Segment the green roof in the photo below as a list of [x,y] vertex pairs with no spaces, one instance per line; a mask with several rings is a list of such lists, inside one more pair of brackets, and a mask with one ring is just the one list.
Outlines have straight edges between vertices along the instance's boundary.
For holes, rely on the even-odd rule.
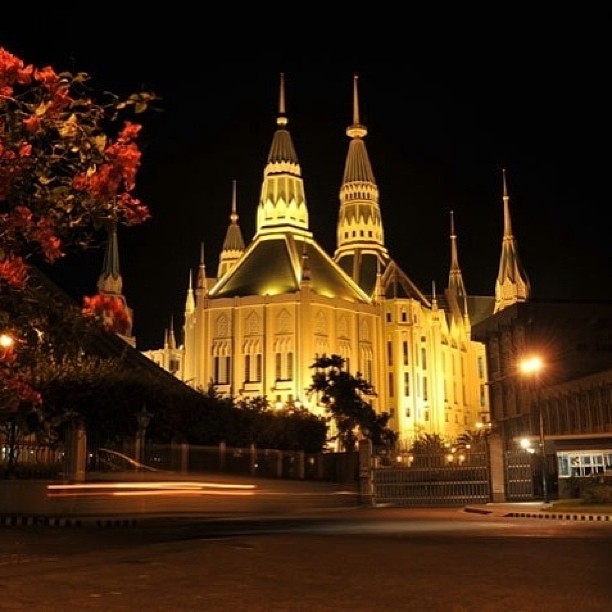
[[[313,240],[290,234],[281,234],[264,239],[256,238],[230,273],[211,289],[210,297],[242,297],[254,295],[263,296],[297,292],[300,288],[303,268],[306,264],[305,280],[310,283],[311,289],[314,293],[332,298],[338,297],[352,301],[368,302],[368,299],[354,282],[344,274],[341,268]],[[308,257],[305,265],[303,255]]]

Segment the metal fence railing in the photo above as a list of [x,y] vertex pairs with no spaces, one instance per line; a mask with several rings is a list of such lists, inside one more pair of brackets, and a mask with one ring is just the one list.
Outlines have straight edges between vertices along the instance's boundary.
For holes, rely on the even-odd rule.
[[506,483],[506,496],[509,501],[523,501],[533,499],[534,495],[534,481],[536,478],[536,457],[524,450],[514,450],[506,451],[505,456],[505,462],[504,466],[506,471],[505,479]]
[[394,466],[373,468],[373,502],[377,505],[384,504],[396,506],[460,506],[472,503],[485,503],[490,501],[490,490],[489,467],[487,453],[472,453],[461,462],[449,462],[443,454],[427,454],[415,455],[412,462],[408,465],[398,467]]
[[5,477],[26,478],[31,479],[56,478],[60,476],[65,466],[65,458],[63,445],[51,446],[38,444],[34,442],[22,442],[11,445],[0,440],[0,471]]
[[164,444],[146,443],[139,463],[135,458],[134,448],[128,444],[119,445],[112,449],[107,447],[89,450],[88,472],[105,471],[149,470],[168,471],[183,474],[215,473],[220,474],[247,475],[255,477],[338,482],[358,482],[358,453],[308,453],[297,451],[259,448],[254,445],[246,447],[230,447],[223,443],[209,446],[182,444]]

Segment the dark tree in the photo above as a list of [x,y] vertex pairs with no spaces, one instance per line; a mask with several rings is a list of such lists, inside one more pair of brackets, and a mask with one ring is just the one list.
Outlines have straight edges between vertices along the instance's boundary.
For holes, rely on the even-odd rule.
[[386,426],[389,418],[388,412],[377,414],[371,404],[367,399],[376,395],[371,384],[358,373],[355,377],[343,369],[345,361],[340,355],[318,357],[311,367],[315,370],[312,383],[308,391],[309,395],[318,394],[318,401],[323,404],[335,423],[337,433],[331,439],[338,439],[345,451],[353,451],[359,439],[371,439],[374,446],[388,448],[393,447],[398,435]]

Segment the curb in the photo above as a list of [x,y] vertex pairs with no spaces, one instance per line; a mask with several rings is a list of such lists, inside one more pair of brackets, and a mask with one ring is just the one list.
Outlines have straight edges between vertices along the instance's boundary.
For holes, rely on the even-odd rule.
[[606,514],[589,514],[583,513],[553,512],[509,512],[504,514],[504,516],[511,517],[533,518],[537,518],[553,520],[570,520],[586,522],[612,522],[612,515]]
[[135,527],[137,522],[136,519],[117,519],[85,518],[81,517],[77,518],[56,517],[23,515],[2,515],[0,518],[0,527],[71,527],[96,526],[102,528],[127,527]]

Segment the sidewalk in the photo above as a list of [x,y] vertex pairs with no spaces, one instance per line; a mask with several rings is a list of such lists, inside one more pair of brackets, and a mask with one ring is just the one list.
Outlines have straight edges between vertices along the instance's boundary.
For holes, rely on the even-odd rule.
[[541,501],[529,502],[472,504],[464,507],[464,511],[487,515],[506,517],[537,518],[548,520],[567,520],[591,522],[612,522],[612,506],[607,505],[593,506],[584,506],[574,503],[565,503],[561,501],[550,503],[545,503]]

